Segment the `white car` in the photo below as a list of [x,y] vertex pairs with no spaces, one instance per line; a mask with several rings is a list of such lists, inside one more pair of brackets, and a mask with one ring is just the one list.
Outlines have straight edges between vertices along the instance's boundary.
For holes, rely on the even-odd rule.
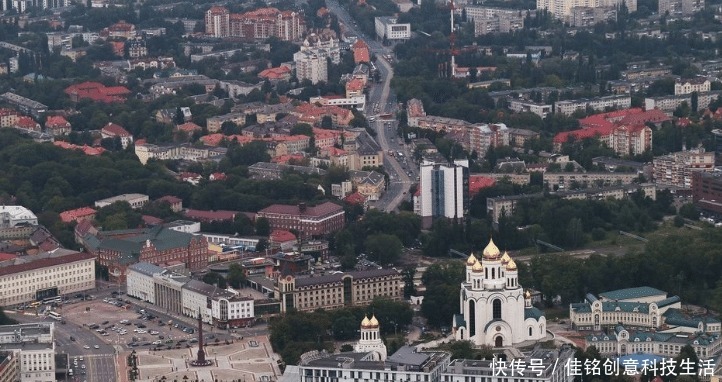
[[99,345],[94,345],[94,349],[99,349]]
[[90,349],[90,346],[89,345],[85,345],[84,348],[85,349]]

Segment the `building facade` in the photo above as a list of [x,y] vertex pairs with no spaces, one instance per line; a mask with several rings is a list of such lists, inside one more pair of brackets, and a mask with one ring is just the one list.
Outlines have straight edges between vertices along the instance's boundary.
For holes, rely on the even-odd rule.
[[375,29],[378,40],[397,41],[409,40],[411,36],[410,23],[398,23],[398,19],[395,17],[385,16],[375,17]]
[[19,367],[18,374],[19,378],[12,381],[29,382],[55,382],[55,375],[56,369],[55,356],[54,323],[50,322],[39,322],[26,324],[6,325],[0,327],[0,345],[4,351],[10,351],[18,359],[15,364]]
[[153,264],[144,262],[139,262],[128,267],[126,283],[127,287],[127,295],[131,296],[155,305],[155,295],[154,276],[162,274],[166,269]]
[[296,77],[300,80],[309,80],[312,84],[316,84],[319,82],[328,82],[328,65],[327,58],[312,51],[300,51],[295,53],[294,54],[293,59],[296,66]]
[[468,168],[460,164],[439,164],[427,162],[420,166],[420,208],[419,212],[424,227],[430,227],[433,219],[441,217],[452,219],[463,219],[468,205]]
[[466,261],[466,279],[461,283],[460,314],[454,315],[452,326],[455,340],[468,340],[477,346],[509,347],[527,341],[539,341],[546,338],[546,320],[541,311],[531,305],[531,292],[524,290],[518,282],[518,271],[515,261],[506,253],[502,254],[491,240],[483,252],[483,257],[479,261],[472,253]]
[[692,177],[694,172],[710,172],[714,170],[715,157],[714,152],[706,152],[701,146],[700,148],[685,151],[677,152],[662,156],[653,159],[653,176],[655,184],[662,186],[672,186],[690,190],[693,186]]
[[95,258],[92,254],[65,250],[59,250],[53,254],[42,254],[34,255],[37,259],[21,262],[17,260],[12,264],[0,267],[0,302],[2,306],[12,306],[24,304],[50,297],[59,296],[86,291],[95,288]]
[[336,204],[330,202],[326,202],[314,207],[309,207],[302,203],[296,206],[290,205],[282,205],[276,204],[259,211],[256,218],[261,217],[268,219],[272,229],[291,230],[297,230],[302,238],[318,236],[324,236],[337,231],[343,228],[345,224],[345,213],[342,207]]
[[692,184],[693,200],[696,206],[701,209],[719,214],[722,214],[722,174],[715,172],[705,172],[697,171],[692,174]]
[[281,301],[281,311],[285,312],[294,309],[301,311],[313,311],[317,309],[334,309],[349,306],[369,305],[375,297],[381,297],[397,301],[403,299],[403,283],[401,274],[397,271],[392,269],[375,269],[373,270],[359,271],[310,277],[295,277],[291,275],[283,276],[278,279],[274,292],[275,298]]
[[610,96],[588,99],[568,100],[555,102],[555,113],[560,113],[566,115],[570,115],[579,109],[584,111],[589,108],[602,111],[608,108],[627,109],[631,107],[631,97],[627,95],[613,95],[615,96]]
[[1,205],[0,208],[0,228],[10,228],[22,225],[37,225],[38,223],[37,216],[31,211],[23,206]]

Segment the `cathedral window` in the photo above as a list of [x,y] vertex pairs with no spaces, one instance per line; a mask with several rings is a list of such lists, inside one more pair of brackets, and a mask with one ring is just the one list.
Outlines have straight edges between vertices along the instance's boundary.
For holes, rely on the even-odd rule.
[[473,300],[469,300],[468,304],[469,310],[468,308],[469,318],[469,326],[470,336],[474,336],[476,334],[476,330],[475,325],[476,325],[475,320],[476,313],[475,308],[475,301]]
[[492,304],[493,319],[496,320],[501,320],[502,318],[502,303],[500,299],[495,299]]

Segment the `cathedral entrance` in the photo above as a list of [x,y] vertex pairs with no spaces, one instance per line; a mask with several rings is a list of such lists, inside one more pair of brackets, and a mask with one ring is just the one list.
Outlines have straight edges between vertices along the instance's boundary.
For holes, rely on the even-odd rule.
[[495,347],[502,347],[503,345],[503,340],[502,336],[497,336],[495,339]]

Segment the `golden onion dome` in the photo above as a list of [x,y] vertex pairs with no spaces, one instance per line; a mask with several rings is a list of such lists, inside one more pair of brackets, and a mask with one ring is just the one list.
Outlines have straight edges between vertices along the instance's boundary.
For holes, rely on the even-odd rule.
[[515,271],[517,270],[517,266],[514,260],[512,259],[510,259],[506,266],[507,271]]
[[472,267],[472,271],[478,273],[483,271],[483,267],[481,263],[477,261]]
[[511,258],[506,251],[503,254],[502,259],[501,257],[502,264],[504,264],[508,263],[511,259]]
[[375,316],[376,315],[372,315],[372,317],[369,321],[369,326],[372,327],[378,327],[379,325],[379,323]]
[[531,294],[529,290],[527,289],[524,294],[524,298],[527,299],[531,298]]
[[471,253],[466,262],[467,266],[471,266],[478,262],[477,258],[475,257],[473,253]]
[[370,321],[367,316],[364,316],[364,319],[362,320],[361,327],[368,327],[370,325]]
[[493,239],[490,239],[489,243],[483,251],[483,258],[489,260],[495,260],[499,258],[500,254],[498,247],[494,244]]

